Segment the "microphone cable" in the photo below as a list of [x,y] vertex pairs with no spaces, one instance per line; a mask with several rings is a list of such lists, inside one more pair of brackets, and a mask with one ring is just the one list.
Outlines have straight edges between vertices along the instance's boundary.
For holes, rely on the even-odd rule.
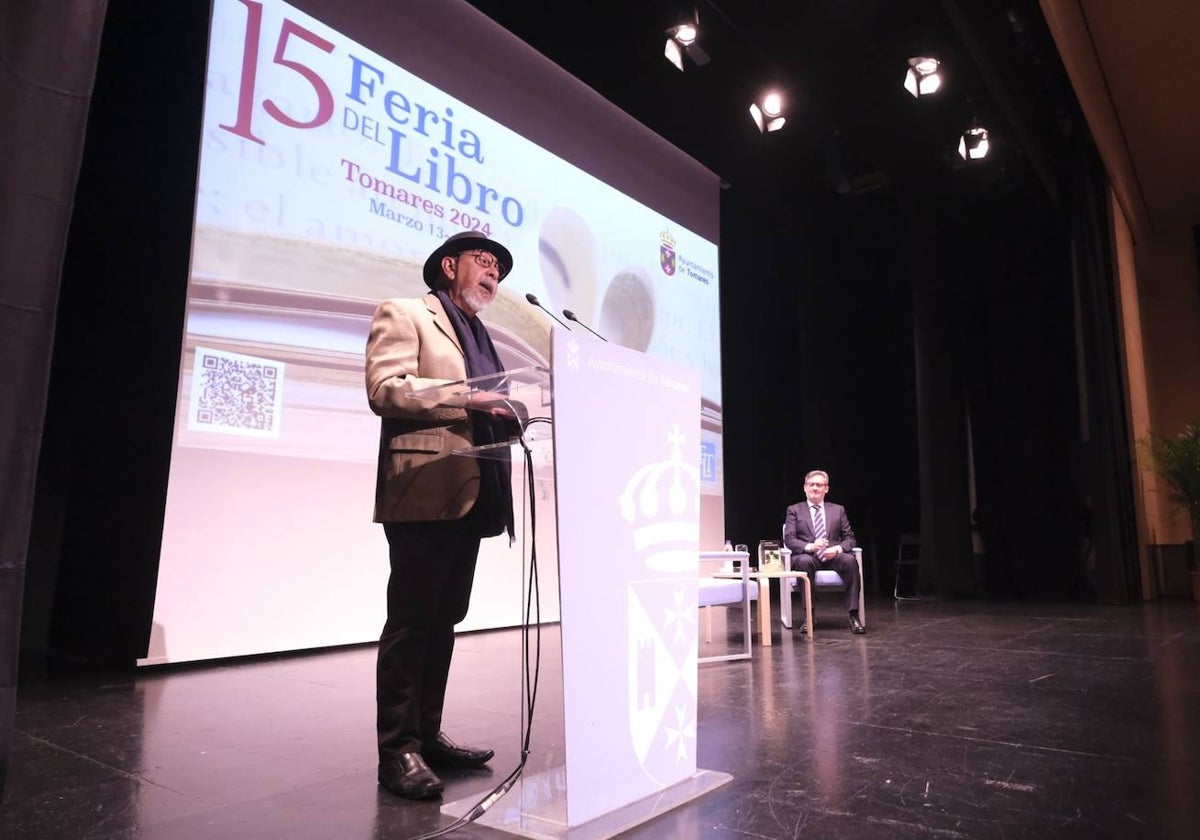
[[[530,538],[530,573],[524,600],[521,630],[521,645],[522,657],[521,674],[526,702],[524,711],[525,723],[519,762],[509,775],[476,803],[469,811],[442,828],[410,838],[408,840],[433,840],[474,822],[513,788],[522,775],[529,756],[533,721],[540,674],[541,634],[540,609],[540,593],[537,554],[536,502],[532,452],[525,438],[526,429],[535,423],[552,423],[549,417],[534,417],[519,423],[520,431],[517,440],[523,449],[529,502]],[[535,629],[533,641],[533,668],[530,670],[530,619]],[[519,416],[509,401],[504,400],[515,416]]]

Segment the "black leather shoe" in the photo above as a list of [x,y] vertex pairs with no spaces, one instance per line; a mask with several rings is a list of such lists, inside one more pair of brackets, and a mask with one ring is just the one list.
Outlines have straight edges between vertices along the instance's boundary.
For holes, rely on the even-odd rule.
[[420,753],[406,752],[379,761],[378,780],[380,785],[393,794],[408,799],[427,799],[439,797],[443,790],[443,784],[429,767]]
[[857,615],[851,614],[849,618],[850,626],[853,634],[865,634],[865,628]]
[[439,733],[433,741],[424,745],[422,755],[430,764],[450,768],[478,768],[487,763],[494,755],[494,751],[490,749],[475,749],[459,746],[450,741],[443,733]]

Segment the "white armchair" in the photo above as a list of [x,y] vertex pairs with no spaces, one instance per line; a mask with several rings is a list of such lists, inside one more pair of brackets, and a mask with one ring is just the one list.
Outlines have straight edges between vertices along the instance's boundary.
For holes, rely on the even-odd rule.
[[[815,577],[810,583],[813,593],[821,591],[830,591],[845,592],[847,584],[837,572],[831,569],[821,569],[816,572]],[[780,614],[782,626],[791,630],[793,623],[792,594],[797,584],[797,578],[782,578],[781,583]],[[853,551],[859,570],[861,584],[859,592],[859,620],[866,626],[865,595],[865,576],[863,570],[863,549],[857,546]],[[784,568],[790,569],[791,550],[784,545],[782,552]],[[812,630],[812,614],[805,614],[805,625]],[[808,604],[810,599],[805,599]]]
[[[727,607],[731,605],[741,605],[742,611],[744,647],[740,653],[698,656],[698,663],[747,659],[752,657],[751,609],[750,604],[758,599],[759,587],[757,582],[749,577],[749,552],[700,552],[698,606],[705,623],[705,644],[712,644],[712,608],[717,607]],[[736,560],[741,578],[713,577],[718,573],[727,572],[733,565]]]

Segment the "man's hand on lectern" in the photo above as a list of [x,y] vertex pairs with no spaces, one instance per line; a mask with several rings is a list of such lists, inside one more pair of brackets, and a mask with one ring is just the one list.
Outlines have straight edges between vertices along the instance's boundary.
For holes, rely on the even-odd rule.
[[473,391],[468,393],[466,406],[469,410],[480,411],[496,416],[519,420],[524,420],[528,416],[523,405],[518,401],[513,400],[502,394],[489,391]]

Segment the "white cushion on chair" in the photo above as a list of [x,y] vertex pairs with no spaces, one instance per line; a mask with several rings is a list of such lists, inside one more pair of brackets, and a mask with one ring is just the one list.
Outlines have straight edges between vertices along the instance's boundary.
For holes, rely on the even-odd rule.
[[814,584],[818,586],[843,586],[844,582],[839,574],[835,571],[831,569],[821,569],[816,571],[814,580]]
[[[742,583],[739,579],[699,578],[698,606],[709,606],[735,604],[742,601]],[[750,600],[756,600],[759,588],[756,582],[752,581],[748,584]]]
[[759,592],[759,582],[746,576],[739,568],[738,578],[721,578],[710,576],[715,573],[729,569],[735,561],[748,565],[748,552],[701,552],[699,565],[701,574],[698,581],[698,610],[703,610],[707,620],[706,643],[711,640],[711,606],[743,605],[744,637],[741,653],[697,657],[697,662],[750,659],[752,655],[750,626],[751,618],[750,602],[757,599]]

